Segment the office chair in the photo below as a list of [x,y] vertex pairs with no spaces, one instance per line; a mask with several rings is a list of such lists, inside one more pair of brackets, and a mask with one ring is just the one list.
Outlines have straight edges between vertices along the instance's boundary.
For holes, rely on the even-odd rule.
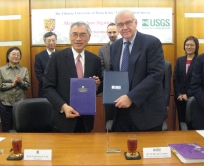
[[[106,123],[106,131],[107,129],[109,133],[110,131],[111,133],[112,129],[113,120],[108,120]],[[166,122],[164,121],[162,128],[162,131],[167,131],[168,130],[168,126]]]
[[194,97],[189,97],[191,98],[188,98],[186,105],[186,113],[185,122],[180,122],[181,131],[182,130],[190,130],[194,129],[192,127],[192,121],[194,114],[195,111],[199,109],[201,109],[199,104]]
[[51,118],[52,106],[48,101],[46,98],[30,98],[32,99],[27,99],[14,103],[13,110],[13,117],[14,131],[19,132],[51,132],[53,131],[51,125]]

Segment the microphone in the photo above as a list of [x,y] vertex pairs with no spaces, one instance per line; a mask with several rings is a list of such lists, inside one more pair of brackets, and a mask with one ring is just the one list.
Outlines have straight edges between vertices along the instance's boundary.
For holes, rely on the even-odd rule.
[[106,152],[109,153],[116,153],[121,152],[121,150],[117,148],[111,149],[109,147],[109,137],[108,128],[106,129],[107,131],[107,147]]

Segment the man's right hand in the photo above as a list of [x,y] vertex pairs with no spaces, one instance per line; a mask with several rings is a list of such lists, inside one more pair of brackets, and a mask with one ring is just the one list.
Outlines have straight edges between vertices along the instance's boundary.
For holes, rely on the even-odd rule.
[[66,116],[66,118],[74,118],[80,116],[78,112],[76,111],[70,106],[65,103],[62,107],[62,109]]

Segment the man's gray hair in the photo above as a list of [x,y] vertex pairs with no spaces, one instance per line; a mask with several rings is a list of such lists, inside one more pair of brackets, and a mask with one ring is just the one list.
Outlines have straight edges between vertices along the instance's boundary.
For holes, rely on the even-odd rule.
[[124,9],[120,11],[116,14],[115,18],[115,22],[117,26],[117,18],[127,12],[130,13],[131,17],[132,15],[132,19],[136,20],[136,18],[132,11],[125,9]]
[[43,38],[44,42],[46,39],[47,38],[54,35],[57,41],[57,35],[53,32],[48,32],[44,34]]
[[74,26],[81,26],[81,25],[85,26],[89,34],[91,34],[91,30],[88,24],[82,21],[78,21],[78,22],[73,23],[70,28],[70,34],[72,29]]

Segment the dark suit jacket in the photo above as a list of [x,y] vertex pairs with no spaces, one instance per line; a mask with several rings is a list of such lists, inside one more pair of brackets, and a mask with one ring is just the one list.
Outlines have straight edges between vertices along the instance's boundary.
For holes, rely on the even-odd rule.
[[201,108],[200,110],[196,110],[195,114],[194,112],[193,124],[192,124],[194,129],[199,130],[199,129],[203,130],[204,128],[204,54],[200,54],[196,59],[195,66],[193,71],[191,83],[190,88],[192,91],[192,93],[195,98],[198,102]]
[[[71,47],[63,50],[59,51],[53,53],[45,71],[44,78],[44,95],[50,102],[54,108],[52,114],[52,126],[59,131],[64,132],[73,132],[78,118],[66,118],[64,113],[60,113],[61,108],[64,103],[67,103],[69,106],[70,98],[70,78],[77,78],[77,74],[76,69],[73,53]],[[101,68],[101,62],[100,58],[91,52],[85,51],[85,60],[84,73],[84,77],[87,78],[94,76],[99,76],[99,79],[102,71]],[[83,120],[85,129],[89,132],[93,129],[94,116],[83,116]]]
[[172,70],[171,63],[166,60],[165,61],[165,73],[163,79],[163,85],[165,96],[166,107],[167,106],[169,106],[170,98],[171,86],[171,82]]
[[175,101],[177,101],[178,96],[181,94],[187,94],[188,97],[192,96],[191,89],[190,91],[190,86],[192,75],[193,69],[195,65],[195,63],[197,56],[194,56],[193,60],[192,61],[188,70],[187,76],[186,73],[186,64],[187,56],[183,56],[178,58],[177,59],[176,64],[175,66],[173,78],[174,88]]
[[[133,121],[137,128],[141,130],[146,130],[163,124],[164,121],[167,117],[167,110],[164,98],[164,93],[162,83],[162,81],[165,69],[164,59],[162,47],[161,42],[155,37],[137,32],[137,34],[134,42],[129,60],[129,67],[128,72],[129,74],[130,90],[127,94],[133,103],[130,107],[122,111],[129,111]],[[111,54],[110,69],[116,71],[120,71],[120,61],[123,39],[117,39],[111,46],[110,50]],[[117,111],[113,111],[115,112],[113,126],[116,120]]]
[[38,86],[39,89],[38,90],[38,97],[44,97],[43,92],[43,80],[44,72],[49,60],[50,60],[49,54],[48,54],[47,50],[45,50],[41,52],[37,54],[36,53],[34,67],[36,77],[37,77],[39,83],[38,84],[39,88]]

